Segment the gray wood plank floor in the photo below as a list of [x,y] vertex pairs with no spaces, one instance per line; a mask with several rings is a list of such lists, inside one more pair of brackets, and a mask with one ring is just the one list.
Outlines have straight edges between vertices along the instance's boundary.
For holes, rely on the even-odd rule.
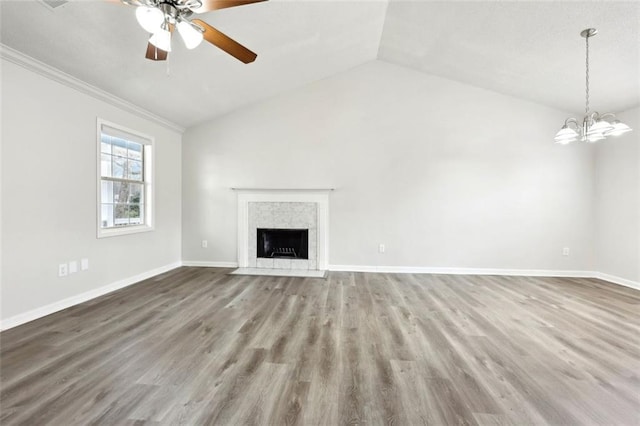
[[427,424],[552,424],[557,425],[640,424],[640,292],[591,279],[348,273],[330,273],[328,279],[231,276],[228,269],[184,267],[0,334],[0,423],[4,425],[147,424],[242,424],[303,425],[384,424],[410,425]]

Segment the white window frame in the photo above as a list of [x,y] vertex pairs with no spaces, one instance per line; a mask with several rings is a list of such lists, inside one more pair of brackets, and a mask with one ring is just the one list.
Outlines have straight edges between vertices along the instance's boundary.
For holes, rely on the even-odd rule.
[[[108,121],[97,117],[96,169],[97,181],[97,203],[96,216],[97,238],[100,238],[154,231],[155,215],[155,176],[154,171],[155,167],[155,139],[151,136],[142,133]],[[143,151],[144,209],[144,223],[140,225],[133,225],[109,228],[102,228],[102,191],[101,184],[102,180],[101,169],[101,137],[103,125],[130,134],[138,139],[144,140],[143,146]]]

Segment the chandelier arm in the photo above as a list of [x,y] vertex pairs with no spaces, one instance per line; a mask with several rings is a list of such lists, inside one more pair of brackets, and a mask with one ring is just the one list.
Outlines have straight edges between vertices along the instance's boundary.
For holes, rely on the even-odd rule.
[[588,114],[584,117],[587,118],[591,121],[595,121],[601,117],[597,111],[594,111],[589,114]]
[[578,129],[580,128],[580,126],[577,119],[572,117],[567,119],[566,119],[564,124],[568,127],[572,124]]
[[608,112],[599,116],[600,119],[604,119],[606,117],[613,117],[611,118],[615,119],[617,118],[615,114],[610,112]]

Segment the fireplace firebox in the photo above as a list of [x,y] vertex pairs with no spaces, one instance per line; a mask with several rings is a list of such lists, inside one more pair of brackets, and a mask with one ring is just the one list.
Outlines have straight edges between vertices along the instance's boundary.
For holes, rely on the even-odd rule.
[[257,228],[257,258],[277,258],[300,259],[308,259],[308,229],[273,229]]

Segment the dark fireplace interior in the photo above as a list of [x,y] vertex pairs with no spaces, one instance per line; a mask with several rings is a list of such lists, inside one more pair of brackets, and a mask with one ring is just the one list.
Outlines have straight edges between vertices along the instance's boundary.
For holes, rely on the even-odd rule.
[[278,258],[301,259],[308,259],[308,229],[269,229],[257,228],[257,258]]

